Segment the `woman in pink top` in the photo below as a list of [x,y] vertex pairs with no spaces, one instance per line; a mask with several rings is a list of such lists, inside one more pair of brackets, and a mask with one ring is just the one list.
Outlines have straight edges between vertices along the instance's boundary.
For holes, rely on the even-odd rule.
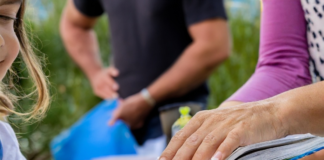
[[264,5],[261,22],[260,44],[258,65],[255,72],[247,82],[233,95],[226,101],[251,102],[268,98],[288,90],[309,84],[311,83],[311,78],[309,70],[309,58],[306,31],[306,23],[300,2],[285,1],[280,3],[276,0],[270,2],[266,0]]
[[[189,159],[198,160],[224,160],[238,147],[269,140],[281,138],[291,134],[297,134],[310,133],[324,137],[324,82],[320,82],[303,87],[300,87],[311,83],[311,77],[309,71],[309,58],[311,63],[311,70],[316,80],[323,80],[324,61],[321,57],[324,41],[323,33],[320,29],[324,27],[323,12],[324,14],[324,0],[263,0],[263,8],[261,30],[260,49],[258,65],[255,72],[248,82],[217,109],[198,113],[185,127],[175,135],[161,156],[159,160],[167,160],[178,159],[185,160]],[[320,158],[324,159],[324,154],[317,154]],[[311,58],[308,53],[308,48],[311,54]],[[310,157],[314,159],[319,157]]]

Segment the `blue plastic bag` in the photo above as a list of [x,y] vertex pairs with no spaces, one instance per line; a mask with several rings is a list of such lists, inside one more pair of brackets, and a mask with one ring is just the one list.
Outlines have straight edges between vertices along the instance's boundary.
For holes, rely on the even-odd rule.
[[134,138],[129,129],[122,121],[118,121],[115,125],[110,127],[107,123],[110,119],[112,115],[113,110],[117,107],[119,101],[115,100],[107,100],[99,104],[94,108],[90,111],[82,118],[70,128],[59,135],[51,142],[51,151],[53,155],[56,160],[89,160],[100,157],[118,155],[132,155],[136,154],[136,148],[137,144]]

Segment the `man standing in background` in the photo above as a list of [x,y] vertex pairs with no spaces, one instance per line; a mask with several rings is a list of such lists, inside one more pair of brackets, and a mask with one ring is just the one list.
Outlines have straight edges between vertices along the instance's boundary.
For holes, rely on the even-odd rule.
[[[68,0],[61,21],[61,34],[66,47],[70,55],[82,69],[90,81],[95,94],[104,99],[119,98],[121,103],[116,110],[110,123],[113,124],[117,119],[121,119],[129,125],[137,141],[140,145],[149,139],[153,139],[163,135],[159,117],[159,107],[174,103],[197,102],[206,104],[209,92],[206,84],[206,80],[213,70],[217,66],[228,57],[230,50],[230,40],[223,0],[101,0]],[[102,65],[96,35],[93,28],[97,20],[104,13],[108,13],[112,43],[113,65],[107,68]]]

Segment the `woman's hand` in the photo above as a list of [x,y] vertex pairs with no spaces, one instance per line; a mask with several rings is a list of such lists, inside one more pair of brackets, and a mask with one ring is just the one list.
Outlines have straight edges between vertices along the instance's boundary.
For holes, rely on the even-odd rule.
[[279,138],[286,136],[288,132],[286,128],[281,121],[281,117],[278,113],[280,108],[279,108],[270,100],[264,101],[243,104],[231,107],[225,107],[213,110],[205,111],[200,112],[194,116],[186,126],[175,135],[161,156],[160,160],[211,160],[223,160],[226,158],[238,147]]
[[235,101],[226,101],[222,103],[218,108],[229,107],[235,106],[238,105],[242,104],[245,102]]
[[[213,156],[212,160],[223,160],[229,156],[237,147],[284,137],[289,134],[300,134],[311,133],[315,135],[324,136],[324,115],[324,82],[319,82],[312,85],[307,86],[288,91],[269,99],[257,102],[247,103],[231,107],[225,107],[208,111],[203,111],[194,116],[187,125],[174,136],[170,143],[161,156],[160,160],[209,160]],[[320,157],[323,152],[318,152]]]

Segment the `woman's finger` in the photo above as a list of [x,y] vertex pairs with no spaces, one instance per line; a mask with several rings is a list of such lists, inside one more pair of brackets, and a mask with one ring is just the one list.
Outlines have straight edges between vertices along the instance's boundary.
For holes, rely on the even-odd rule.
[[200,111],[202,112],[198,112],[189,122],[186,126],[177,133],[176,134],[171,140],[169,144],[166,149],[165,149],[161,155],[160,160],[172,160],[180,148],[187,139],[190,136],[201,126],[204,120],[205,115],[206,111]]
[[[191,160],[194,155],[204,139],[212,130],[214,127],[215,122],[214,124],[211,120],[206,120],[201,127],[188,138],[181,147],[178,151],[175,156],[175,159],[184,160]],[[199,160],[204,160],[200,158]]]
[[221,144],[217,150],[217,151],[213,157],[212,156],[212,160],[224,160],[237,148],[241,145],[242,137],[241,132],[238,130],[234,130],[230,132],[229,132],[225,139]]
[[214,129],[213,131],[206,136],[196,152],[195,153],[194,158],[193,156],[192,160],[210,160],[211,158],[215,153],[220,144],[223,142],[226,136],[225,132],[221,130],[217,129]]

